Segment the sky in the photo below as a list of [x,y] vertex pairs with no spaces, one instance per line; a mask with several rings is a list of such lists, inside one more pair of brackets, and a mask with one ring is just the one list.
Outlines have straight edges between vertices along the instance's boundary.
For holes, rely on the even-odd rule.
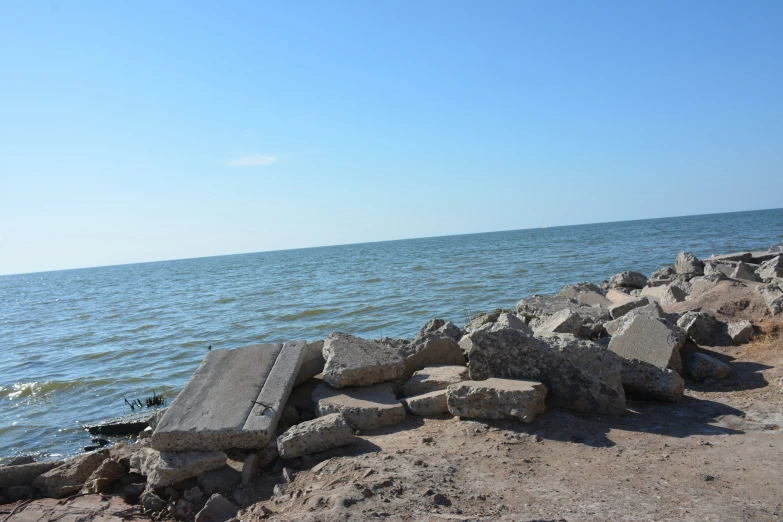
[[66,2],[0,1],[0,274],[6,274],[360,242],[611,221],[783,207],[783,1],[501,2],[456,1],[298,2]]

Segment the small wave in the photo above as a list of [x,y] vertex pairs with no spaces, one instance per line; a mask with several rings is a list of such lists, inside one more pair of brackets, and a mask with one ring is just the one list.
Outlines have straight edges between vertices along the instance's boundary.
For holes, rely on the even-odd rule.
[[137,332],[157,327],[159,325],[153,324],[147,324],[140,326],[129,331],[133,332]]
[[224,304],[236,301],[237,298],[233,297],[228,297],[226,298],[220,298],[215,300],[214,303],[219,304]]
[[329,313],[339,311],[341,310],[337,308],[327,308],[325,309],[317,309],[307,310],[294,314],[288,314],[280,317],[279,320],[290,321],[297,320]]
[[345,317],[364,314],[370,312],[381,309],[382,308],[370,305],[359,309],[350,311],[342,315]]
[[364,283],[374,283],[381,282],[383,278],[379,278],[375,277],[377,278],[373,278],[365,280]]
[[423,266],[421,265],[417,265],[413,267],[413,270],[416,271],[426,270],[427,269]]

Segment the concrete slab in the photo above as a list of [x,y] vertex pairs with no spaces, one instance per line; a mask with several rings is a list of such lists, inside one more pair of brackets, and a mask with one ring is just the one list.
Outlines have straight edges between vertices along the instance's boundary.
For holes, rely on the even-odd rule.
[[354,429],[363,430],[373,430],[402,422],[406,416],[403,406],[396,398],[394,391],[390,383],[385,383],[367,387],[357,388],[352,387],[336,389],[324,383],[315,389],[313,393],[313,400],[315,404],[316,414],[320,417],[335,413],[342,413],[346,420]]
[[401,400],[406,411],[415,415],[428,417],[433,416],[437,416],[448,412],[447,399],[447,389],[441,389],[435,391],[411,397],[405,398]]
[[679,372],[682,367],[679,350],[684,340],[675,329],[671,327],[662,320],[642,315],[637,315],[620,327],[612,337],[608,349],[627,359],[637,359],[662,369],[669,367]]
[[160,420],[151,438],[151,446],[158,451],[211,451],[229,448],[255,449],[265,447],[271,439],[302,363],[306,345],[305,340],[280,344],[253,345],[232,350],[213,350],[208,354],[191,379]]
[[335,413],[298,424],[290,428],[277,439],[277,444],[281,458],[290,459],[318,452],[352,443],[355,438],[353,430],[346,421],[342,414]]
[[543,384],[535,381],[492,378],[481,381],[466,381],[449,386],[447,390],[447,403],[449,412],[456,416],[475,418],[504,419],[517,419],[527,423],[532,422],[535,416],[545,411],[545,400],[548,388]]
[[323,380],[336,388],[348,386],[366,386],[401,378],[404,371],[404,358],[399,348],[385,342],[371,341],[339,332],[335,332],[329,335],[324,344],[323,353],[326,362],[323,374]]
[[463,381],[468,379],[468,370],[466,366],[446,365],[435,365],[426,367],[414,373],[410,380],[407,381],[404,386],[404,395],[408,397],[429,393],[434,391],[446,389],[449,385]]

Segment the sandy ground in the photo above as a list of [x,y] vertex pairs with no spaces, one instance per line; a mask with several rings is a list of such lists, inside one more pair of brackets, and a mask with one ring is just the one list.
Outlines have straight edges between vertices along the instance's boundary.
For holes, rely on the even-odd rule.
[[734,376],[724,381],[689,386],[683,401],[675,405],[629,401],[629,413],[623,417],[584,417],[552,409],[529,424],[468,420],[447,417],[430,419],[410,417],[404,424],[362,436],[356,445],[320,454],[316,458],[290,462],[291,467],[300,466],[291,483],[276,497],[272,488],[282,481],[280,474],[265,474],[238,495],[259,503],[240,513],[241,520],[329,521],[334,520],[568,520],[783,520],[783,341],[780,322],[766,322],[758,339],[743,347],[711,348],[734,368]]

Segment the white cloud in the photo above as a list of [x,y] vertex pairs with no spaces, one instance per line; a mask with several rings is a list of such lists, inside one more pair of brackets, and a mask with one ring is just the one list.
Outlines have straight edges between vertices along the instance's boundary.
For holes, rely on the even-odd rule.
[[276,163],[278,160],[278,156],[255,154],[237,158],[228,162],[228,165],[232,167],[264,167]]

